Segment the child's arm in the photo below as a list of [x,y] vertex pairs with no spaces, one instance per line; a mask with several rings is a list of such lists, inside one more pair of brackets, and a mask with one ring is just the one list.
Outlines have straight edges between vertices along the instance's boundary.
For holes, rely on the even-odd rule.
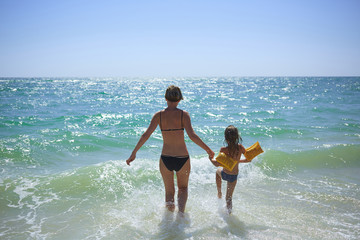
[[[222,165],[218,162],[217,161],[217,160],[213,158],[214,159],[210,159],[211,163],[216,167],[221,167]],[[221,147],[220,152],[224,152],[225,147]]]
[[215,160],[217,159],[212,159],[210,160],[212,164],[216,167],[218,167],[222,165],[220,163]]
[[[210,159],[212,164],[216,167],[221,167],[222,166],[219,162],[218,163],[216,159],[212,158],[213,159]],[[223,152],[223,146],[220,150],[220,152]]]
[[[245,154],[246,150],[243,146],[244,145],[239,144],[240,150],[242,154]],[[252,162],[250,161],[245,158],[243,159],[238,160],[239,163],[245,163]]]
[[252,162],[250,161],[245,158],[246,159],[241,159],[237,161],[240,163],[245,163]]

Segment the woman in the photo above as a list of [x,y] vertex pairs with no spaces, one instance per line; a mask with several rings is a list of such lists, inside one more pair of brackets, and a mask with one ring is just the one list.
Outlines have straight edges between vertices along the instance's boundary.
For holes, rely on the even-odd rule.
[[190,139],[202,148],[207,152],[211,161],[213,161],[214,153],[197,135],[194,131],[192,127],[189,113],[177,108],[179,102],[183,99],[181,91],[179,87],[172,85],[167,88],[165,96],[168,107],[161,111],[155,113],[148,128],[141,137],[128,160],[125,161],[128,165],[135,160],[137,152],[148,139],[159,124],[163,138],[163,146],[159,165],[165,188],[165,196],[166,206],[170,211],[174,211],[175,207],[174,198],[175,193],[174,178],[174,171],[176,171],[178,191],[178,209],[180,213],[184,213],[186,203],[188,195],[188,185],[190,170],[190,160],[188,151],[184,139],[184,129],[185,129]]

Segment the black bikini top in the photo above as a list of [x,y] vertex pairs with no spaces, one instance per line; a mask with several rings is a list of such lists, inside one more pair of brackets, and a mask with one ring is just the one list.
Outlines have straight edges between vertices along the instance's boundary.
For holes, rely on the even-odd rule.
[[161,111],[160,114],[160,127],[161,131],[171,131],[184,130],[183,123],[183,110],[181,110],[181,128],[175,129],[162,129],[161,122]]

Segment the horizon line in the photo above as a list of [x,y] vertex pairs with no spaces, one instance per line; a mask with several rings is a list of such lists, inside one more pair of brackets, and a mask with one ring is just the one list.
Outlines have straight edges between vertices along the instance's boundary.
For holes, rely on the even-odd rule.
[[113,79],[122,78],[278,78],[286,78],[286,77],[290,78],[307,77],[319,78],[340,77],[360,77],[360,75],[242,75],[244,76],[238,75],[210,75],[206,76],[196,75],[190,76],[192,75],[184,76],[162,76],[158,75],[160,76],[25,76],[0,76],[0,79],[9,78],[25,78],[23,79],[30,78],[81,78],[83,79],[88,78],[86,79],[103,78]]

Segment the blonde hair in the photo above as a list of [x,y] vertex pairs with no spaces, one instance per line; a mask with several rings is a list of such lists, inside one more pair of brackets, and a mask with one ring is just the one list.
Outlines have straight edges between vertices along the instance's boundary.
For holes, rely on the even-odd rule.
[[165,94],[165,98],[169,101],[173,102],[177,102],[183,99],[181,91],[179,87],[172,85],[168,87]]

